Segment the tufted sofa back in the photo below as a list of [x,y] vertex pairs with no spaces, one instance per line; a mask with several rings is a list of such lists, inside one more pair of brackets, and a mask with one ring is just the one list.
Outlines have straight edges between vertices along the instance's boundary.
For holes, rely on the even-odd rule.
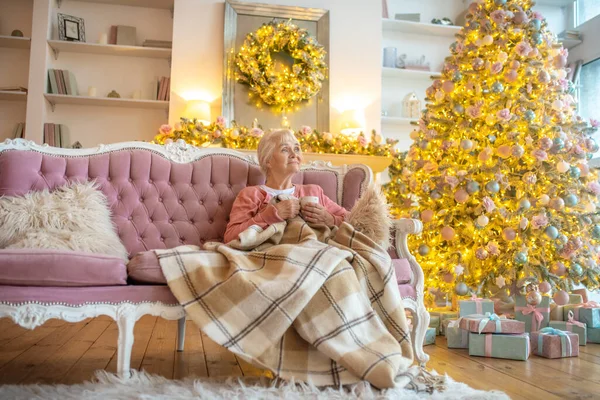
[[[188,153],[169,153],[164,147],[137,143],[106,146],[103,152],[96,149],[74,150],[59,149],[37,146],[30,142],[15,142],[20,146],[0,146],[0,196],[18,196],[33,190],[53,189],[70,182],[95,180],[108,200],[118,234],[131,256],[141,251],[174,247],[184,244],[200,245],[206,241],[221,241],[228,221],[231,208],[237,194],[245,187],[264,183],[264,177],[258,166],[240,153],[227,150],[204,150],[187,147]],[[326,195],[347,209],[351,209],[370,178],[369,171],[362,165],[342,172],[333,169],[305,168],[293,178],[295,184],[319,184]]]

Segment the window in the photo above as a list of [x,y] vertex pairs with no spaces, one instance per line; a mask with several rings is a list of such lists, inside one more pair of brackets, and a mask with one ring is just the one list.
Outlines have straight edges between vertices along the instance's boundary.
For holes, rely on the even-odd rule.
[[577,16],[577,26],[582,25],[582,24],[600,14],[600,0],[577,0],[576,6],[577,10],[576,14]]
[[596,119],[600,119],[600,58],[584,65],[581,70],[580,79],[581,88],[580,89],[580,95],[579,114],[586,119],[592,118]]

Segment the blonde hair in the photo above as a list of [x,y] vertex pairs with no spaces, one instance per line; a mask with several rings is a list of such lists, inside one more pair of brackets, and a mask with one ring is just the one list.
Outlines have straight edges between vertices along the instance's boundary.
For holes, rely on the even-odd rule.
[[291,139],[294,143],[299,143],[291,130],[285,129],[279,129],[265,134],[259,142],[257,150],[257,157],[261,169],[267,176],[268,168],[268,164],[274,152],[279,146],[283,142],[287,139]]

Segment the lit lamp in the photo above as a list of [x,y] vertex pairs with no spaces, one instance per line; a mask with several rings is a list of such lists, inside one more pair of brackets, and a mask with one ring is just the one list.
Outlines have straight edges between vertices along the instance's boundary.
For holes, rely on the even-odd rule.
[[210,105],[208,102],[201,100],[191,100],[187,102],[184,117],[190,119],[196,119],[205,125],[209,125],[211,122],[211,116]]
[[363,127],[356,115],[356,110],[347,110],[342,113],[341,118],[341,133],[345,135],[352,135],[357,136],[362,130],[363,132]]

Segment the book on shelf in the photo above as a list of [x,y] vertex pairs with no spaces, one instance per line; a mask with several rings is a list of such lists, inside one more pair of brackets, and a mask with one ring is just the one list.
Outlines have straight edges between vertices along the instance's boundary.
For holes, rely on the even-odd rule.
[[54,147],[61,147],[65,148],[70,147],[70,141],[68,131],[64,125],[51,123],[44,123],[44,135],[43,139],[45,144]]
[[145,47],[163,48],[170,49],[172,48],[172,41],[156,40],[148,39],[144,41],[142,46]]
[[108,43],[109,44],[117,45],[117,26],[113,25],[110,27],[110,31]]
[[26,93],[28,92],[28,89],[24,87],[20,86],[0,86],[0,91],[23,92]]
[[136,46],[136,28],[131,26],[118,25],[116,29],[116,44],[119,45]]
[[18,123],[15,127],[13,134],[13,138],[15,139],[24,138],[25,136],[25,124],[23,121],[22,123]]
[[170,77],[166,77],[162,76],[158,81],[156,95],[156,100],[163,101],[169,101],[170,99]]
[[70,70],[65,70],[49,69],[48,72],[49,79],[49,83],[48,92],[52,94],[77,95],[79,94],[76,79],[74,74]]

